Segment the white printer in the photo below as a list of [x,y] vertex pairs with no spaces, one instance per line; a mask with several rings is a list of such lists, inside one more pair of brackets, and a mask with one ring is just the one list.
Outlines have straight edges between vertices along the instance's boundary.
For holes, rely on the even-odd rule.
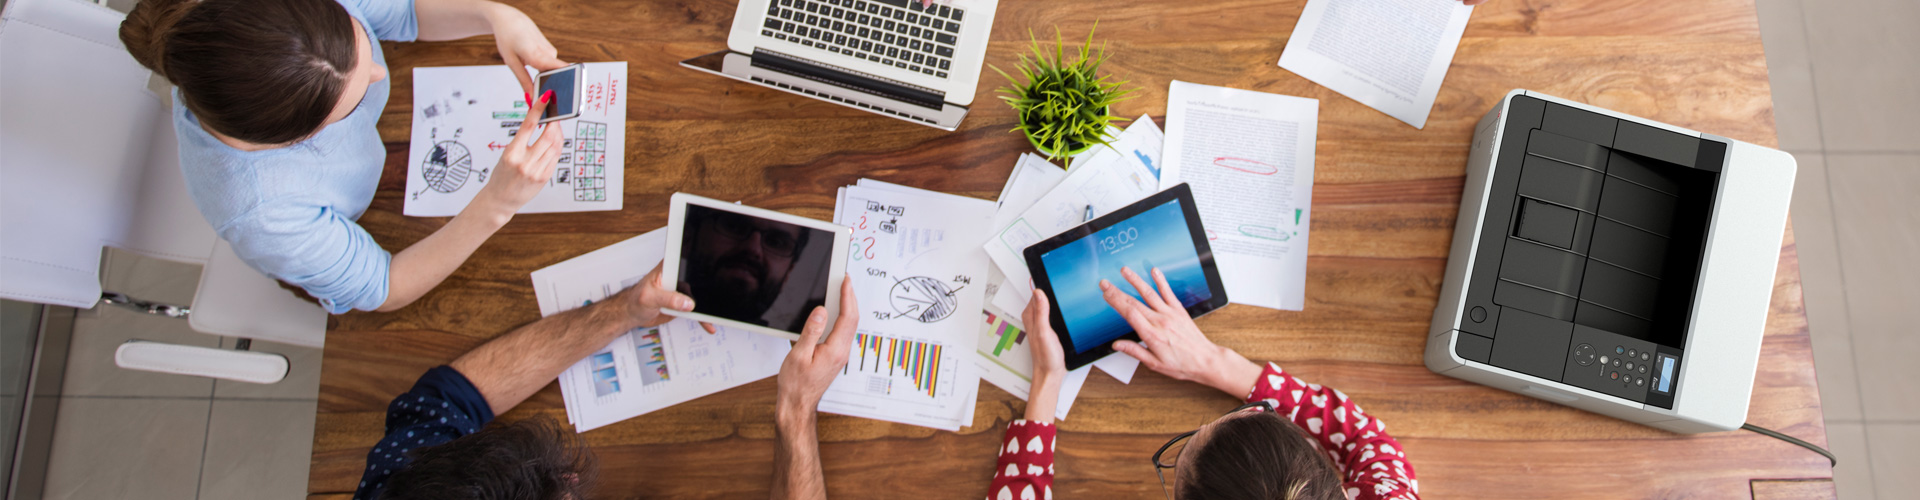
[[1441,297],[1433,317],[1424,363],[1437,373],[1674,432],[1695,433],[1738,429],[1746,419],[1797,163],[1788,153],[1523,90],[1512,90],[1477,125]]

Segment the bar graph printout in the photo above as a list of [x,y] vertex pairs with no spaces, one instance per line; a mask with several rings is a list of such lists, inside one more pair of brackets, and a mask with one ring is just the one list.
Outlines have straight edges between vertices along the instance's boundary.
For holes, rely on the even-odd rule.
[[840,190],[834,222],[853,228],[847,270],[859,304],[860,325],[847,365],[823,397],[819,411],[950,430],[970,424],[979,382],[978,372],[970,358],[979,333],[990,261],[983,250],[994,202],[864,180]]
[[[659,326],[633,329],[561,373],[559,381],[569,420],[580,433],[775,375],[791,344],[783,339],[720,327],[717,333],[708,334],[693,320],[677,319]],[[606,299],[639,282],[664,257],[665,231],[656,230],[531,273],[540,310],[544,317]]]

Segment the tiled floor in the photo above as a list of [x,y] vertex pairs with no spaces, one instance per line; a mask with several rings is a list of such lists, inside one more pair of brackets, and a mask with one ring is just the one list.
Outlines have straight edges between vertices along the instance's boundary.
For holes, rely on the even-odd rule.
[[[234,347],[234,340],[191,331],[184,320],[150,316],[102,305],[77,317],[49,465],[45,499],[292,499],[305,497],[317,396],[320,352],[314,349],[255,342],[251,349],[287,355],[292,369],[287,378],[276,385],[258,385],[119,369],[112,361],[114,349],[126,340],[139,339],[208,347]],[[152,260],[120,252],[110,252],[104,281],[107,288],[146,300],[186,304],[197,286],[199,266]]]
[[[1920,113],[1920,38],[1920,2],[1909,0],[1758,0],[1781,146],[1801,159],[1792,210],[1830,444],[1842,462],[1835,472],[1843,499],[1905,498],[1920,487],[1920,421],[1920,390],[1913,389],[1920,367],[1906,358],[1920,351],[1920,337],[1904,320],[1920,303],[1920,178],[1920,128],[1911,123]],[[191,332],[184,323],[102,308],[78,319],[47,486],[49,498],[94,499],[131,498],[169,499],[300,498],[304,494],[318,384],[319,354],[316,350],[256,343],[253,349],[287,354],[294,370],[280,385],[259,386],[120,370],[111,361],[113,347],[132,338],[231,348],[232,340]],[[197,280],[198,268],[115,255],[109,273],[109,285],[142,298],[186,304]]]
[[1781,146],[1801,160],[1791,213],[1801,261],[1804,294],[1831,448],[1840,456],[1835,478],[1842,499],[1909,498],[1920,485],[1920,425],[1920,393],[1911,382],[1920,378],[1920,365],[1907,358],[1920,350],[1920,335],[1906,320],[1920,303],[1920,207],[1920,130],[1911,120],[1920,114],[1920,58],[1913,57],[1920,49],[1920,2],[1909,0],[1757,0],[1769,66]]

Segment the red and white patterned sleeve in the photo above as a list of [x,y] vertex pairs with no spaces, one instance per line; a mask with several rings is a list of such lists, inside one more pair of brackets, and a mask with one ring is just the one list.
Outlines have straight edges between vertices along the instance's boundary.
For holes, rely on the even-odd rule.
[[1275,364],[1269,363],[1246,399],[1250,402],[1266,400],[1279,412],[1307,431],[1319,448],[1328,455],[1345,478],[1343,488],[1348,498],[1362,500],[1418,500],[1416,474],[1399,442],[1384,432],[1384,423],[1367,415],[1342,392],[1315,384],[1308,384],[1286,373]]
[[1057,428],[1053,424],[1032,422],[1022,419],[1010,423],[1003,441],[999,446],[997,463],[988,496],[988,500],[1052,500],[1051,485],[1053,478],[1054,448]]

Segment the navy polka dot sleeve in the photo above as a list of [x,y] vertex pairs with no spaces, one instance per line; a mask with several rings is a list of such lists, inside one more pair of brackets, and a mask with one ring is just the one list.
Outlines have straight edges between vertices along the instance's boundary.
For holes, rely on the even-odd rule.
[[396,398],[388,407],[385,428],[387,433],[369,453],[366,468],[354,496],[355,500],[374,500],[385,481],[393,472],[405,467],[409,461],[405,451],[440,444],[474,433],[491,421],[495,415],[484,398],[465,376],[448,366],[443,365],[430,370],[419,379],[412,389]]

